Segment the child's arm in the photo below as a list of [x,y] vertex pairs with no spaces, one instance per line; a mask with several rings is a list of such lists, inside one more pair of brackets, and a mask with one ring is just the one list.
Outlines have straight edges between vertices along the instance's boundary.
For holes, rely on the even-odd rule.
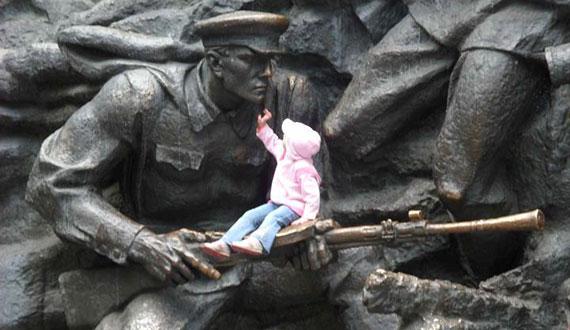
[[299,179],[301,184],[301,189],[305,203],[305,207],[302,214],[300,218],[292,223],[292,225],[302,224],[317,217],[320,207],[320,196],[319,181],[316,176],[310,173],[306,173],[300,175]]
[[263,116],[258,115],[257,122],[257,127],[256,132],[257,136],[263,143],[268,151],[273,154],[274,157],[278,158],[282,155],[283,151],[283,142],[273,131],[267,124],[267,121],[271,119],[272,115],[269,110],[265,109]]

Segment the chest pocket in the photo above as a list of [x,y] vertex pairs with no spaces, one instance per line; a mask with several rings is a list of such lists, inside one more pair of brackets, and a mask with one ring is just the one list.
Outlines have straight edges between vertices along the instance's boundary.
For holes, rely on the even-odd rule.
[[179,147],[168,146],[157,144],[156,147],[156,161],[159,163],[166,163],[170,165],[179,171],[183,171],[189,169],[195,170],[196,171],[200,169],[204,157],[204,153],[202,151]]

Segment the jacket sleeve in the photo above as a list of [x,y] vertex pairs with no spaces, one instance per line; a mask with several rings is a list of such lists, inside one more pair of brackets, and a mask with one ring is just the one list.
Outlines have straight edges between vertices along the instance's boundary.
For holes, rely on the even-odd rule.
[[267,124],[261,130],[256,133],[258,138],[262,141],[268,151],[278,160],[284,151],[283,146],[283,142],[274,132]]
[[71,116],[64,126],[55,132],[44,141],[29,178],[26,198],[52,225],[56,234],[62,238],[88,247],[120,264],[125,263],[130,245],[143,226],[123,215],[102,198],[99,191],[103,182],[108,181],[111,174],[133,149],[137,141],[142,111],[153,106],[162,90],[150,72],[143,69],[124,73],[111,79],[92,100]]

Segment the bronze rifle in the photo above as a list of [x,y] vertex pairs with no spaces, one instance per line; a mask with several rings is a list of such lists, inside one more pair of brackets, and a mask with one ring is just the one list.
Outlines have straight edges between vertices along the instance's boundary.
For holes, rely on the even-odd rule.
[[[242,255],[232,255],[229,260],[214,264],[218,267],[228,266],[247,261],[261,261],[267,258],[277,258],[282,257],[282,251],[298,243],[312,238],[316,235],[323,236],[330,250],[336,250],[357,247],[400,242],[433,235],[470,233],[476,232],[527,231],[543,230],[545,222],[545,217],[541,210],[535,210],[497,218],[449,223],[431,223],[425,219],[423,212],[416,210],[412,210],[408,212],[409,221],[404,222],[394,221],[390,219],[382,221],[379,225],[370,225],[336,228],[320,233],[315,226],[316,220],[297,226],[290,226],[283,229],[277,234],[271,254],[265,257],[246,257]],[[212,239],[220,238],[222,233],[214,233],[210,232],[208,236]]]

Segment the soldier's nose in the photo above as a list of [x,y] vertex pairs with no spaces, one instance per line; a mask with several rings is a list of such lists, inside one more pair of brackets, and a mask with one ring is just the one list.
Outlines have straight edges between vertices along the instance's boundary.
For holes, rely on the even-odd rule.
[[262,73],[262,77],[266,78],[270,78],[272,75],[272,66],[270,61],[268,61],[263,72]]

